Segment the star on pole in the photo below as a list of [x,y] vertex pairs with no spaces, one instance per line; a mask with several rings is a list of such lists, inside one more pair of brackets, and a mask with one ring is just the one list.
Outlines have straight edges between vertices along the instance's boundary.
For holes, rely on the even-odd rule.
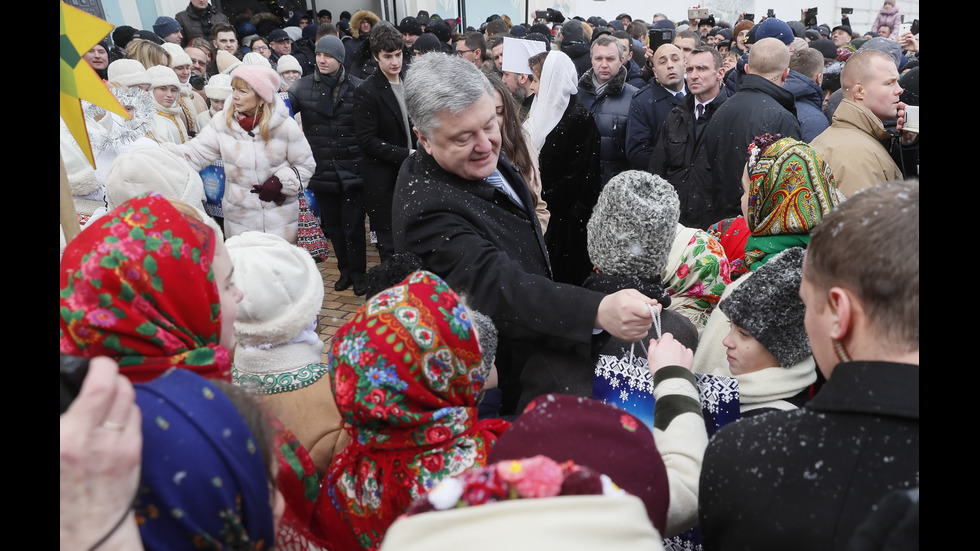
[[83,55],[106,36],[113,29],[113,25],[80,9],[76,8],[61,1],[60,21],[61,25],[60,50],[60,113],[68,128],[91,164],[95,164],[85,124],[81,103],[83,99],[128,119],[129,115],[92,67],[83,59]]

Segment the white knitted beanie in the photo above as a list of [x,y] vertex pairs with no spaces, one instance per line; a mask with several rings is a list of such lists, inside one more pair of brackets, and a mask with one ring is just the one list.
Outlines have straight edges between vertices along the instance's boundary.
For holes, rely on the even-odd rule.
[[166,51],[171,55],[171,62],[169,66],[172,68],[193,64],[190,57],[178,44],[170,43],[166,43],[162,45]]
[[150,88],[153,89],[163,86],[167,86],[171,85],[179,88],[181,84],[175,72],[169,67],[161,65],[156,65],[146,69],[150,79]]
[[603,189],[587,225],[587,247],[591,262],[604,273],[627,277],[653,278],[660,275],[666,266],[670,249],[676,233],[680,207],[676,191],[668,181],[657,175],[637,170],[628,170],[614,176]]
[[231,83],[232,79],[230,75],[222,74],[218,73],[210,78],[204,88],[205,93],[208,98],[214,100],[224,101],[231,95],[232,91]]
[[246,346],[276,345],[288,342],[313,323],[323,304],[324,289],[322,277],[311,255],[303,248],[291,244],[279,236],[262,232],[248,231],[228,238],[225,243],[233,262],[236,284],[243,294],[235,321],[235,334],[239,344]]
[[151,84],[150,78],[145,67],[138,60],[125,58],[113,61],[108,65],[107,72],[107,80],[111,82],[117,82],[127,87],[134,86],[141,84]]
[[280,75],[287,71],[296,71],[302,73],[302,68],[296,58],[289,54],[281,55],[277,63],[277,71]]
[[256,52],[249,52],[243,56],[242,63],[246,65],[256,65],[266,67],[271,69],[272,66],[268,59],[262,55]]

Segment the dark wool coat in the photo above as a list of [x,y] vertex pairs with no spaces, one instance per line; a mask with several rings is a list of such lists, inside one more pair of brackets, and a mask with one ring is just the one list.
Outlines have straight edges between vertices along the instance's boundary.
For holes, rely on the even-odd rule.
[[603,186],[614,176],[620,172],[631,169],[626,154],[627,121],[633,95],[639,90],[626,82],[627,71],[624,65],[618,73],[612,77],[601,94],[596,96],[592,70],[587,71],[579,80],[578,99],[594,116],[601,139],[600,157],[601,179]]
[[587,251],[587,224],[602,188],[600,159],[601,137],[592,114],[572,96],[560,121],[548,135],[539,155],[539,166],[543,197],[551,214],[545,237],[550,257],[555,281],[580,285],[591,272],[592,264]]
[[525,207],[519,208],[507,196],[487,182],[465,180],[442,169],[422,148],[404,162],[398,177],[394,200],[399,207],[394,213],[393,228],[396,252],[413,252],[421,258],[425,268],[444,278],[455,291],[465,295],[470,306],[490,317],[499,331],[498,351],[496,360],[503,396],[502,414],[513,413],[520,393],[519,380],[520,372],[532,350],[546,346],[569,347],[576,343],[590,343],[598,306],[605,294],[555,282],[551,278],[549,259],[540,225],[531,205],[531,195],[518,173],[502,155],[497,167],[519,195]]
[[676,96],[658,83],[655,79],[651,79],[650,83],[635,93],[631,101],[629,116],[627,121],[626,154],[633,169],[640,170],[648,170],[648,166],[655,147],[659,140],[661,129],[668,113],[678,102]]
[[210,3],[204,10],[199,10],[189,3],[186,9],[176,14],[174,18],[182,27],[183,45],[189,44],[194,38],[203,38],[209,41],[213,40],[213,36],[211,30],[213,26],[221,23],[230,24],[228,16],[218,10]]
[[779,134],[801,140],[801,128],[796,116],[795,99],[790,92],[759,75],[747,74],[738,93],[731,96],[714,114],[704,130],[706,153],[714,163],[712,167],[714,181],[713,188],[719,193],[718,200],[725,205],[740,205],[742,190],[741,177],[747,161],[747,150],[754,138],[765,133]]
[[365,183],[365,207],[374,229],[386,230],[392,227],[392,197],[399,168],[412,149],[416,147],[414,133],[410,133],[410,141],[405,132],[401,109],[384,72],[377,70],[354,90],[356,138],[363,155],[362,175]]
[[722,87],[719,93],[706,107],[704,113],[695,123],[694,115],[695,97],[690,93],[668,113],[661,129],[661,135],[653,149],[648,171],[663,177],[671,183],[677,191],[680,202],[680,222],[683,226],[706,230],[712,224],[722,219],[740,214],[740,202],[720,201],[726,195],[713,187],[714,183],[711,171],[715,160],[707,157],[704,138],[704,130],[711,118],[728,98],[728,91]]
[[[331,92],[323,82],[323,76],[317,68],[314,73],[299,80],[289,90],[289,99],[295,113],[301,114],[303,129],[316,160],[316,169],[310,181],[310,188],[317,192],[340,193],[342,181],[350,188],[362,185],[361,168],[361,152],[355,132],[354,90],[361,84],[361,80],[344,74]],[[325,109],[328,102],[333,106],[333,115],[329,116]]]
[[821,86],[811,79],[796,71],[791,70],[783,87],[794,95],[798,119],[801,126],[802,140],[809,143],[818,135],[831,126],[822,110],[824,94]]
[[705,453],[700,481],[699,523],[704,551],[750,550],[755,551],[812,551],[845,550],[857,526],[871,514],[873,505],[890,491],[919,486],[919,366],[882,362],[851,362],[838,365],[816,396],[798,410],[748,417],[723,427],[712,438]]

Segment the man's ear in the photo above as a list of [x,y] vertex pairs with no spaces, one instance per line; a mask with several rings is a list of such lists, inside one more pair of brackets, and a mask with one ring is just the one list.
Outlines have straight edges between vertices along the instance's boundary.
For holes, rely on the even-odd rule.
[[432,154],[431,145],[427,137],[422,134],[421,133],[418,128],[413,126],[413,131],[417,137],[418,143],[422,145],[425,149],[427,153]]
[[842,287],[833,287],[829,290],[828,297],[829,307],[834,316],[834,325],[831,330],[829,335],[832,339],[839,340],[843,339],[852,329],[854,311],[853,310],[852,298]]

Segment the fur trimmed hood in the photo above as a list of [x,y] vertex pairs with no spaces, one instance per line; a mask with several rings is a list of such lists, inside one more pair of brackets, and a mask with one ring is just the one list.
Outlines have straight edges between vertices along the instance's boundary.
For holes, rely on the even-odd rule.
[[350,34],[356,39],[361,38],[366,39],[367,37],[361,37],[359,29],[361,21],[366,19],[371,22],[372,28],[380,22],[380,17],[371,11],[369,10],[360,10],[353,14],[350,20]]

